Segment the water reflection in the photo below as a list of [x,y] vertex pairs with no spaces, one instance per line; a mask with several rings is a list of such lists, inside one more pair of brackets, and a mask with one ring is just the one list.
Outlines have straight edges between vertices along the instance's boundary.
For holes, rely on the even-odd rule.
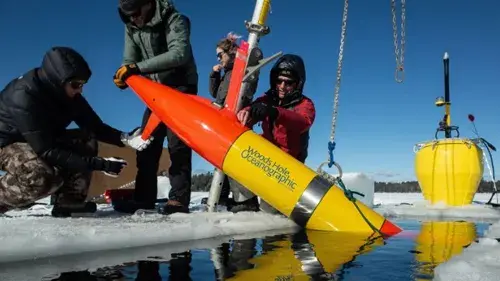
[[416,271],[416,280],[428,280],[432,279],[433,273],[436,266],[447,261],[454,256],[460,254],[464,248],[473,242],[476,238],[476,226],[473,222],[459,221],[444,221],[440,222],[423,222],[420,232],[416,239],[416,245],[415,249],[416,255],[416,260],[419,262]]
[[[155,257],[91,271],[66,272],[57,277],[45,278],[42,281],[143,281],[178,280],[189,281],[208,280],[227,281],[303,280],[432,280],[435,267],[440,264],[459,254],[481,234],[481,229],[486,227],[471,222],[457,221],[442,222],[421,222],[420,230],[413,222],[407,234],[414,231],[415,235],[402,235],[386,241],[382,239],[353,234],[312,231],[303,231],[291,234],[272,235],[257,239],[236,239],[222,244],[223,240],[210,244],[190,245],[183,248],[177,248],[178,253],[174,254],[169,250],[158,249],[155,253]],[[182,251],[190,246],[201,250],[192,249],[188,251]],[[386,246],[378,247],[388,242]],[[125,255],[122,260],[128,260]]]
[[[45,279],[43,280],[58,281],[123,281],[127,280],[142,281],[159,281],[163,280],[162,274],[160,272],[160,264],[165,263],[152,260],[142,260],[135,263],[107,268],[101,268],[91,274],[87,269],[86,271],[66,272],[54,279]],[[192,269],[191,265],[192,257],[190,251],[180,253],[172,254],[172,258],[168,263],[168,275],[164,276],[167,280],[176,281],[192,281],[190,274]]]
[[[174,254],[168,262],[151,260],[99,269],[92,273],[88,271],[67,272],[54,279],[43,279],[53,281],[97,281],[106,280],[121,281],[130,280],[141,281],[180,280],[186,281],[195,280],[250,280],[254,281],[269,280],[342,280],[345,272],[348,268],[355,266],[354,261],[356,256],[367,253],[376,247],[385,244],[383,239],[354,234],[323,232],[319,231],[302,231],[297,233],[271,236],[260,239],[241,239],[222,244],[209,252],[213,266],[213,271],[202,274],[194,274],[191,263],[193,259],[190,251]],[[200,263],[196,259],[194,263]]]
[[262,255],[254,256],[254,240],[240,240],[234,242],[232,251],[224,251],[227,247],[219,247],[218,252],[218,257],[213,257],[215,264],[223,265],[217,268],[217,280],[340,280],[345,269],[350,267],[354,259],[357,255],[366,253],[372,250],[374,246],[379,246],[385,242],[381,237],[377,239],[361,235],[315,231],[303,231],[290,235],[267,237],[262,240]]

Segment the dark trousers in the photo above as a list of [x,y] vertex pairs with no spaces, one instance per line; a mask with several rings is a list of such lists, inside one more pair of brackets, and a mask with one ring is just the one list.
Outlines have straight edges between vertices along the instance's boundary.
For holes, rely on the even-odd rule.
[[227,175],[225,175],[224,178],[221,190],[220,197],[222,199],[227,199],[229,198],[230,190],[230,186],[229,179]]
[[[157,198],[158,187],[157,176],[160,159],[162,154],[165,137],[167,138],[171,165],[168,171],[171,188],[169,194],[169,200],[173,200],[178,201],[185,206],[188,206],[191,198],[191,182],[192,160],[192,149],[188,146],[173,132],[165,125],[165,124],[161,123],[153,133],[154,138],[150,145],[145,149],[136,153],[137,169],[138,169],[135,182],[135,201],[153,205]],[[146,107],[142,122],[142,127],[144,128],[151,114],[151,110]]]
[[[62,169],[61,171],[61,176],[65,179],[65,183],[61,189],[57,191],[54,195],[55,198],[51,198],[57,203],[65,204],[74,203],[81,203],[85,201],[88,193],[92,178],[93,171],[85,171],[73,172]],[[61,147],[83,156],[92,157],[98,156],[98,142],[96,137],[94,134],[82,129],[67,129],[64,135],[56,140]]]

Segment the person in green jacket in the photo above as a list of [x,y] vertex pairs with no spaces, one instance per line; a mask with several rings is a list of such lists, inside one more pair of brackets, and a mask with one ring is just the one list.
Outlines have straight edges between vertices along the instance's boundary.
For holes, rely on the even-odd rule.
[[[120,0],[118,10],[120,17],[125,24],[123,61],[121,66],[114,75],[114,83],[121,89],[125,89],[129,86],[124,82],[130,75],[142,75],[160,83],[176,89],[187,94],[198,94],[198,77],[197,68],[190,41],[190,19],[177,11],[173,4],[166,0]],[[151,144],[145,149],[137,153],[137,173],[135,183],[135,200],[131,202],[122,202],[115,205],[115,210],[129,213],[133,213],[138,209],[154,209],[157,196],[157,174],[165,137],[167,138],[171,164],[168,172],[171,186],[168,203],[159,211],[165,214],[180,212],[187,213],[191,195],[192,149],[183,142],[179,137],[162,123],[154,132]],[[142,122],[142,128],[144,128],[151,114],[150,108],[146,108]]]

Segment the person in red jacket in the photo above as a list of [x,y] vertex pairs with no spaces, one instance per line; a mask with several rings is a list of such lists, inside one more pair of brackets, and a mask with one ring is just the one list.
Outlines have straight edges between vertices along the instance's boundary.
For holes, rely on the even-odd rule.
[[[309,98],[303,94],[304,85],[306,80],[306,75],[305,66],[303,60],[300,56],[292,54],[287,54],[280,57],[271,70],[270,75],[270,90],[237,113],[238,120],[250,128],[257,123],[262,122],[263,137],[298,160],[304,163],[308,155],[309,131],[314,122],[316,113],[314,102]],[[256,210],[260,209],[257,197],[253,195],[247,195],[247,200],[240,202],[235,202],[231,210],[234,212]],[[248,190],[239,192],[250,194]]]

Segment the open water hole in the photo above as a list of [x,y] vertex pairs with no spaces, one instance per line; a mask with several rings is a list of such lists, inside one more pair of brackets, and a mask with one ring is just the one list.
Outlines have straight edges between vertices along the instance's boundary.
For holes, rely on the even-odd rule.
[[490,224],[464,221],[424,221],[391,219],[398,225],[403,228],[403,232],[386,240],[343,234],[308,231],[266,236],[262,238],[242,239],[231,239],[211,249],[195,248],[163,257],[149,257],[124,264],[87,271],[65,272],[55,276],[42,278],[42,280],[61,281],[71,280],[76,281],[119,280],[149,281],[172,280],[194,281],[227,280],[277,281],[294,280],[385,280],[432,280],[434,268],[439,264],[462,252],[463,248],[482,236]]

